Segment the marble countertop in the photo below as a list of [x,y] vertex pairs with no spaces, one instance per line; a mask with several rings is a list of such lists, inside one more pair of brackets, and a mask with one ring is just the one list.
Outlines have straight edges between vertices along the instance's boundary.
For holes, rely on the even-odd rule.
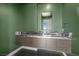
[[62,39],[71,40],[71,38],[65,37],[61,37],[63,36],[59,37],[54,37],[46,35],[40,36],[32,35],[34,36],[30,35],[27,35],[27,37],[31,37],[40,38],[47,38],[58,39]]

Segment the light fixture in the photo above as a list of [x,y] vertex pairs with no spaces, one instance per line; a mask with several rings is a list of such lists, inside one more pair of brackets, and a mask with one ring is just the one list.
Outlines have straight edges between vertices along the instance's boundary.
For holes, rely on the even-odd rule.
[[44,17],[49,16],[51,16],[51,12],[42,12],[42,16]]

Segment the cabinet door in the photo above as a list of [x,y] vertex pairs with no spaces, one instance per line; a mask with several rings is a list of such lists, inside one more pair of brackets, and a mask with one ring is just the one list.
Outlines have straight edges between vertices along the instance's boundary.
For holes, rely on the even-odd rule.
[[66,51],[69,53],[71,53],[71,40],[66,40]]
[[71,52],[71,45],[70,40],[60,39],[58,40],[57,38],[57,51],[69,52],[67,53]]
[[46,49],[52,50],[56,50],[57,46],[56,48],[57,42],[56,44],[56,39],[48,38],[46,38]]
[[40,48],[45,48],[45,39],[43,38],[37,38],[33,37],[32,40],[33,38],[33,47]]
[[32,48],[33,43],[32,45],[33,41],[31,37],[23,37],[19,39],[17,39],[17,42],[20,47],[21,46],[31,46]]
[[32,47],[33,45],[33,39],[30,37],[23,37],[25,38],[21,41],[23,41],[22,44],[22,45],[27,46],[28,46]]

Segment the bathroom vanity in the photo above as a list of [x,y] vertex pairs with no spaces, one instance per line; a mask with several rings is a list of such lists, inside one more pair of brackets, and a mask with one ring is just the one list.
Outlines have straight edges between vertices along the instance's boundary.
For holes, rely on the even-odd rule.
[[59,51],[68,52],[69,53],[70,52],[71,54],[71,38],[63,37],[59,37],[45,36],[31,35],[16,35],[16,44],[19,46],[27,46],[31,47],[40,48],[51,50]]

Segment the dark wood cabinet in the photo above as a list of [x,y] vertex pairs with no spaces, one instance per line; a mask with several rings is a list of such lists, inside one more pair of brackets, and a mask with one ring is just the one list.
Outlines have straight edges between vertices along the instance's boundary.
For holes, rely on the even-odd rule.
[[39,37],[41,38],[33,37],[21,36],[17,36],[16,38],[16,42],[18,46],[27,46],[39,48],[45,48],[43,49],[53,50],[67,52],[71,52],[71,40],[65,39],[61,39],[49,38],[45,38]]

